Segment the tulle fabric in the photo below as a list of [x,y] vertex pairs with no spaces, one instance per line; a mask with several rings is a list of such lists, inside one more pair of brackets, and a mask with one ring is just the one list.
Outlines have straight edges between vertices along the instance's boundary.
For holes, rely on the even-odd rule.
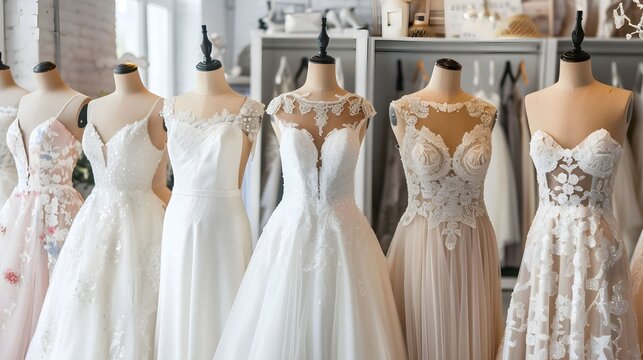
[[0,209],[4,205],[11,195],[18,181],[18,177],[17,172],[13,163],[12,164],[13,168],[0,168]]
[[158,294],[161,233],[164,210],[161,201],[150,191],[128,193],[95,188],[76,218],[68,236],[65,247],[58,260],[35,334],[26,359],[53,359],[57,360],[88,359],[151,359],[153,354],[154,334]]
[[366,219],[352,201],[343,201],[318,216],[311,215],[311,211],[293,202],[279,205],[266,226],[258,243],[236,299],[215,356],[214,360],[243,359],[279,360],[286,359],[330,360],[337,359],[406,359],[406,353],[388,277],[388,267],[376,238]]
[[445,248],[442,234],[446,224],[431,228],[426,217],[418,216],[409,225],[398,227],[388,255],[394,294],[406,341],[409,359],[493,359],[502,338],[503,322],[498,255],[494,232],[487,216],[481,216],[476,219],[476,228],[459,223],[460,236],[454,251]]

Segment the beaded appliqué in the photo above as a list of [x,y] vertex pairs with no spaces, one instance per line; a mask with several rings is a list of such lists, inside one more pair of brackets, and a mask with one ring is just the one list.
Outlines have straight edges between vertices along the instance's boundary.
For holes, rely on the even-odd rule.
[[281,109],[288,114],[293,114],[296,102],[300,114],[305,115],[312,111],[315,113],[314,120],[320,136],[323,134],[323,129],[327,124],[329,117],[329,111],[336,116],[341,115],[346,107],[352,117],[362,112],[366,118],[370,118],[375,115],[375,111],[370,103],[363,98],[355,94],[349,93],[341,96],[336,94],[337,100],[331,101],[317,101],[309,100],[310,93],[299,94],[295,92],[290,92],[279,96],[272,100],[267,109],[267,113],[273,115]]
[[[491,130],[496,111],[493,106],[477,98],[466,102],[448,104],[426,101],[406,95],[399,100],[392,102],[391,106],[406,124],[406,132],[400,149],[406,175],[409,196],[408,207],[401,220],[403,226],[410,224],[417,215],[425,216],[432,228],[442,224],[447,224],[441,233],[444,237],[445,248],[454,250],[461,232],[458,224],[464,224],[475,229],[477,217],[486,214],[483,198],[483,188],[484,180],[491,155]],[[438,112],[452,113],[465,109],[470,117],[479,119],[481,123],[476,125],[472,130],[464,134],[452,157],[441,136],[433,132],[426,127],[416,128],[417,120],[429,117],[431,109]]]

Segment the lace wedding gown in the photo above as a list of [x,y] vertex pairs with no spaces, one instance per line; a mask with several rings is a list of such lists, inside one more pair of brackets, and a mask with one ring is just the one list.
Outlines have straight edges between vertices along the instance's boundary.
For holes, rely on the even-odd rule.
[[233,303],[251,254],[252,238],[249,221],[241,197],[238,176],[244,141],[247,136],[253,144],[260,128],[263,115],[263,105],[250,99],[245,101],[238,113],[230,113],[226,110],[207,119],[197,119],[188,111],[174,112],[174,99],[166,101],[163,112],[168,131],[168,149],[175,176],[175,183],[164,221],[159,305],[155,343],[155,359],[212,359],[220,336]]
[[[390,104],[396,117],[406,124],[406,131],[399,147],[406,176],[409,195],[408,207],[398,226],[388,255],[395,298],[405,333],[409,359],[490,359],[494,357],[502,336],[502,313],[499,263],[494,231],[486,211],[483,198],[484,182],[491,154],[491,132],[496,111],[493,106],[477,98],[461,103],[443,104],[427,101],[411,96],[406,96]],[[477,123],[472,130],[464,134],[460,143],[452,154],[440,135],[419,124],[440,113],[447,114],[464,112]]]
[[502,355],[502,359],[640,359],[636,322],[631,302],[628,261],[621,235],[613,214],[611,199],[613,180],[623,147],[613,139],[607,130],[601,129],[593,132],[574,148],[563,148],[548,134],[539,130],[533,134],[531,142],[531,156],[536,166],[539,188],[540,203],[529,233],[521,267],[508,312]]
[[17,115],[17,108],[8,106],[0,107],[0,209],[10,196],[18,181],[16,165],[10,150],[7,145],[6,141],[8,129],[15,119]]
[[[388,267],[377,240],[366,219],[354,203],[354,172],[360,149],[360,134],[365,124],[375,113],[371,104],[359,96],[350,94],[340,97],[335,101],[313,101],[295,93],[288,93],[275,98],[266,111],[273,116],[281,109],[284,113],[305,115],[313,111],[320,134],[326,136],[319,152],[310,132],[294,124],[274,117],[281,131],[280,150],[284,175],[284,196],[261,235],[227,322],[214,358],[218,360],[265,359],[370,359],[406,359],[405,349],[388,277]],[[330,116],[348,114],[361,120],[327,132],[325,126]]]
[[125,125],[105,143],[92,123],[91,110],[83,139],[83,149],[92,166],[96,185],[79,212],[68,234],[65,246],[59,257],[43,307],[36,331],[32,340],[26,359],[50,359],[54,360],[79,359],[152,359],[158,294],[162,223],[164,211],[162,202],[151,190],[152,180],[164,151],[155,148],[147,132],[151,110],[146,117]]
[[25,142],[18,120],[13,121],[7,131],[7,145],[13,156],[18,169],[19,182],[0,213],[0,270],[2,274],[0,281],[0,359],[23,359],[35,329],[48,286],[50,275],[72,222],[82,203],[82,198],[72,185],[72,172],[82,150],[80,143],[58,119],[66,107],[77,96],[73,96],[57,115],[36,126]]

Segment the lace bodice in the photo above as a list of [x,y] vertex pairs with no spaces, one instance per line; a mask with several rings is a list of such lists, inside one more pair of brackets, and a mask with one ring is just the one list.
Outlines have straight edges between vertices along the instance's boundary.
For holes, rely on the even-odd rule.
[[238,113],[231,113],[226,110],[207,119],[198,119],[189,111],[174,112],[174,98],[166,101],[162,113],[168,132],[168,149],[175,175],[175,188],[191,189],[228,190],[238,189],[239,180],[238,176],[243,147],[243,136],[247,136],[254,146],[258,132],[260,128],[264,110],[264,105],[251,99],[246,99]]
[[49,188],[57,186],[72,186],[72,173],[76,163],[82,151],[80,143],[55,116],[38,125],[30,134],[27,145],[23,141],[23,136],[17,119],[11,124],[7,132],[7,145],[14,157],[18,173],[18,186],[24,188]]
[[[372,105],[365,99],[353,94],[340,97],[341,101],[326,102],[310,101],[290,93],[274,98],[268,107],[267,112],[275,117],[281,129],[280,150],[284,179],[284,191],[283,202],[301,205],[310,205],[319,208],[328,208],[344,201],[354,202],[354,173],[360,150],[360,132],[366,121],[376,115]],[[300,103],[300,113],[304,114],[315,108],[320,119],[328,119],[328,111],[337,116],[341,115],[347,106],[351,115],[363,114],[362,120],[332,130],[326,133],[321,149],[319,152],[312,136],[307,130],[299,128],[296,124],[278,119],[275,113],[282,108],[288,114],[293,114],[295,98]]]
[[148,125],[150,113],[144,118],[126,125],[117,131],[105,144],[90,119],[83,137],[83,148],[87,157],[91,163],[96,183],[95,190],[107,190],[121,192],[143,191],[147,192],[151,190],[153,179],[164,150],[156,148],[151,141],[148,130]]
[[[406,123],[406,131],[400,147],[401,155],[407,181],[409,199],[407,209],[401,220],[401,226],[409,225],[418,215],[426,217],[431,228],[446,223],[446,228],[441,232],[445,237],[445,246],[450,250],[454,249],[460,233],[459,224],[465,224],[471,227],[476,227],[476,217],[486,214],[483,198],[483,185],[491,154],[491,132],[496,111],[492,105],[476,98],[462,103],[446,104],[426,101],[410,96],[406,96],[390,104],[398,118]],[[466,110],[468,115],[480,121],[472,130],[464,134],[452,157],[442,137],[424,126],[417,128],[418,119],[428,119],[432,111],[451,113]]]
[[15,171],[15,163],[12,155],[10,150],[6,144],[6,141],[8,129],[11,124],[15,119],[17,115],[17,108],[9,106],[2,106],[0,109],[0,139],[5,140],[0,142],[0,171],[5,169],[8,170]]
[[593,132],[574,148],[568,149],[562,147],[548,133],[538,130],[534,133],[530,145],[530,154],[536,167],[539,189],[539,196],[541,205],[570,206],[588,206],[595,210],[603,210],[611,215],[611,186],[613,177],[616,172],[622,151],[621,145],[614,140],[606,129],[601,129]]

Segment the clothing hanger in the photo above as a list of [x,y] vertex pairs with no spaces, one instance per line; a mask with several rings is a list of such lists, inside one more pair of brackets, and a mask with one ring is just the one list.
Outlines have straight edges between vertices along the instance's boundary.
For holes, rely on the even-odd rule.
[[424,60],[420,59],[421,60],[418,60],[416,64],[416,68],[412,81],[415,85],[416,84],[421,77],[423,83],[428,83],[430,77],[427,71],[426,72],[426,68]]
[[[523,82],[524,85],[528,85],[530,82],[527,71],[526,66],[526,64],[524,60],[521,60],[519,63],[519,68],[517,77],[519,76]],[[515,82],[517,80],[516,78]]]
[[295,78],[295,83],[299,84],[299,80],[302,75],[303,73],[304,75],[304,71],[308,69],[308,58],[304,57],[302,57],[300,63],[300,65],[296,73]]
[[515,76],[514,78],[511,62],[507,60],[505,63],[505,67],[501,78],[500,83],[501,88],[503,88],[507,80],[514,84],[516,81]]

